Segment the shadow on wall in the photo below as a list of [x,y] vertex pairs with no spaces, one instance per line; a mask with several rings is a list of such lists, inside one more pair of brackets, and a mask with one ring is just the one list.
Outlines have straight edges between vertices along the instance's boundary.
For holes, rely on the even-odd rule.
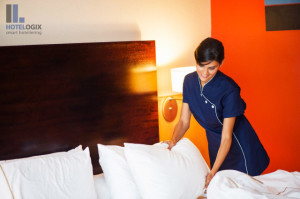
[[0,33],[0,46],[24,45],[45,44],[75,43],[92,42],[98,42],[121,41],[136,41],[141,40],[141,32],[140,28],[137,24],[129,23],[128,24],[124,23],[112,23],[108,24],[42,24],[41,35],[33,34],[22,34],[16,35],[6,34],[4,31]]
[[119,24],[115,23],[117,24],[109,24],[95,25],[96,27],[95,31],[91,26],[86,32],[89,36],[93,36],[97,37],[97,41],[134,41],[141,40],[141,31],[138,25],[136,24]]

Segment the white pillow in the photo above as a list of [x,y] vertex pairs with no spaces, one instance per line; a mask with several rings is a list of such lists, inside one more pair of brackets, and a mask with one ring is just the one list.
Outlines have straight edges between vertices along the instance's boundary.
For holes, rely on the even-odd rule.
[[[45,155],[40,157],[30,158],[25,158],[13,161],[7,161],[1,164],[13,192],[15,199],[52,199],[56,198],[63,199],[97,199],[94,185],[91,161],[88,147],[84,151],[76,150],[69,153],[54,155]],[[0,187],[1,199],[11,199],[12,197],[5,179],[3,172],[0,169]]]
[[125,143],[125,155],[132,174],[143,199],[195,199],[204,193],[204,189],[206,176],[209,172],[209,169],[201,154],[195,145],[185,137],[177,143],[172,149],[171,151],[167,149],[168,145],[160,143],[154,145],[132,144]]
[[140,199],[141,197],[136,186],[132,176],[129,169],[124,153],[124,148],[119,146],[106,146],[98,143],[99,162],[101,166],[104,173],[105,180],[108,186],[110,193],[112,199]]
[[110,193],[106,182],[104,176],[103,172],[102,174],[94,175],[94,182],[97,195],[97,199],[110,199]]
[[79,151],[83,151],[82,146],[83,145],[80,145],[75,148],[68,151],[57,152],[49,154],[34,156],[24,158],[20,158],[16,159],[6,160],[0,161],[0,164],[6,162],[6,163],[9,162],[25,159],[31,159],[43,157],[56,156],[63,155],[67,153],[71,153]]

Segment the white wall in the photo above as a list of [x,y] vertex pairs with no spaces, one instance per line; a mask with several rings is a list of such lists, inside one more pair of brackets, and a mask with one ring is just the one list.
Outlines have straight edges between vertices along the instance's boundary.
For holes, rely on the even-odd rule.
[[[201,40],[211,35],[211,19],[210,0],[48,0],[0,0],[0,46],[65,43],[116,41],[149,40],[156,40],[157,76],[159,116],[159,130],[161,139],[170,139],[173,129],[175,125],[175,121],[171,123],[165,121],[162,115],[162,105],[166,95],[171,94],[171,87],[170,68],[185,66],[195,65],[193,54],[194,50]],[[7,35],[5,30],[6,26],[6,4],[19,4],[19,17],[25,17],[25,24],[42,24],[42,35]],[[199,135],[201,128],[192,121],[191,128],[194,133],[190,138],[195,143],[203,142],[204,138]],[[200,146],[202,153],[207,155],[207,144],[204,147]],[[176,121],[178,121],[179,111]]]
[[[170,74],[169,69],[174,67],[194,65],[193,51],[200,41],[204,38],[211,35],[211,27],[210,0],[101,0],[53,0],[49,1],[43,0],[1,0],[0,5],[0,46],[40,44],[92,42],[115,41],[148,40],[156,40],[158,75],[158,89],[161,96],[170,91]],[[42,34],[12,35],[6,35],[6,4],[19,4],[19,17],[25,17],[25,24],[42,24]],[[160,79],[164,80],[160,84]]]

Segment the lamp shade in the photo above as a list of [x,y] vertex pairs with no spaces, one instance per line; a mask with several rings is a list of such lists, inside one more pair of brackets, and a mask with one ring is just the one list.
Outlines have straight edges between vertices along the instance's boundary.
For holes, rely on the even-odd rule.
[[175,68],[171,69],[171,73],[172,87],[172,91],[175,92],[182,93],[183,91],[183,82],[186,75],[192,72],[196,71],[196,66],[186,66],[188,67],[183,67]]

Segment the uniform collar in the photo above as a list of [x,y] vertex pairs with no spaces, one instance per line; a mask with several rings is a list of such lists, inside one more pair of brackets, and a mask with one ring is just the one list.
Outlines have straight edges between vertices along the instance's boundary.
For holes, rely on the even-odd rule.
[[201,86],[201,82],[200,84],[201,81],[198,75],[198,73],[196,73],[198,81],[199,81],[200,88],[203,90],[204,87],[206,87],[211,84],[213,84],[214,80],[215,82],[217,78],[221,73],[221,72],[219,69],[216,74],[203,86],[203,88]]

